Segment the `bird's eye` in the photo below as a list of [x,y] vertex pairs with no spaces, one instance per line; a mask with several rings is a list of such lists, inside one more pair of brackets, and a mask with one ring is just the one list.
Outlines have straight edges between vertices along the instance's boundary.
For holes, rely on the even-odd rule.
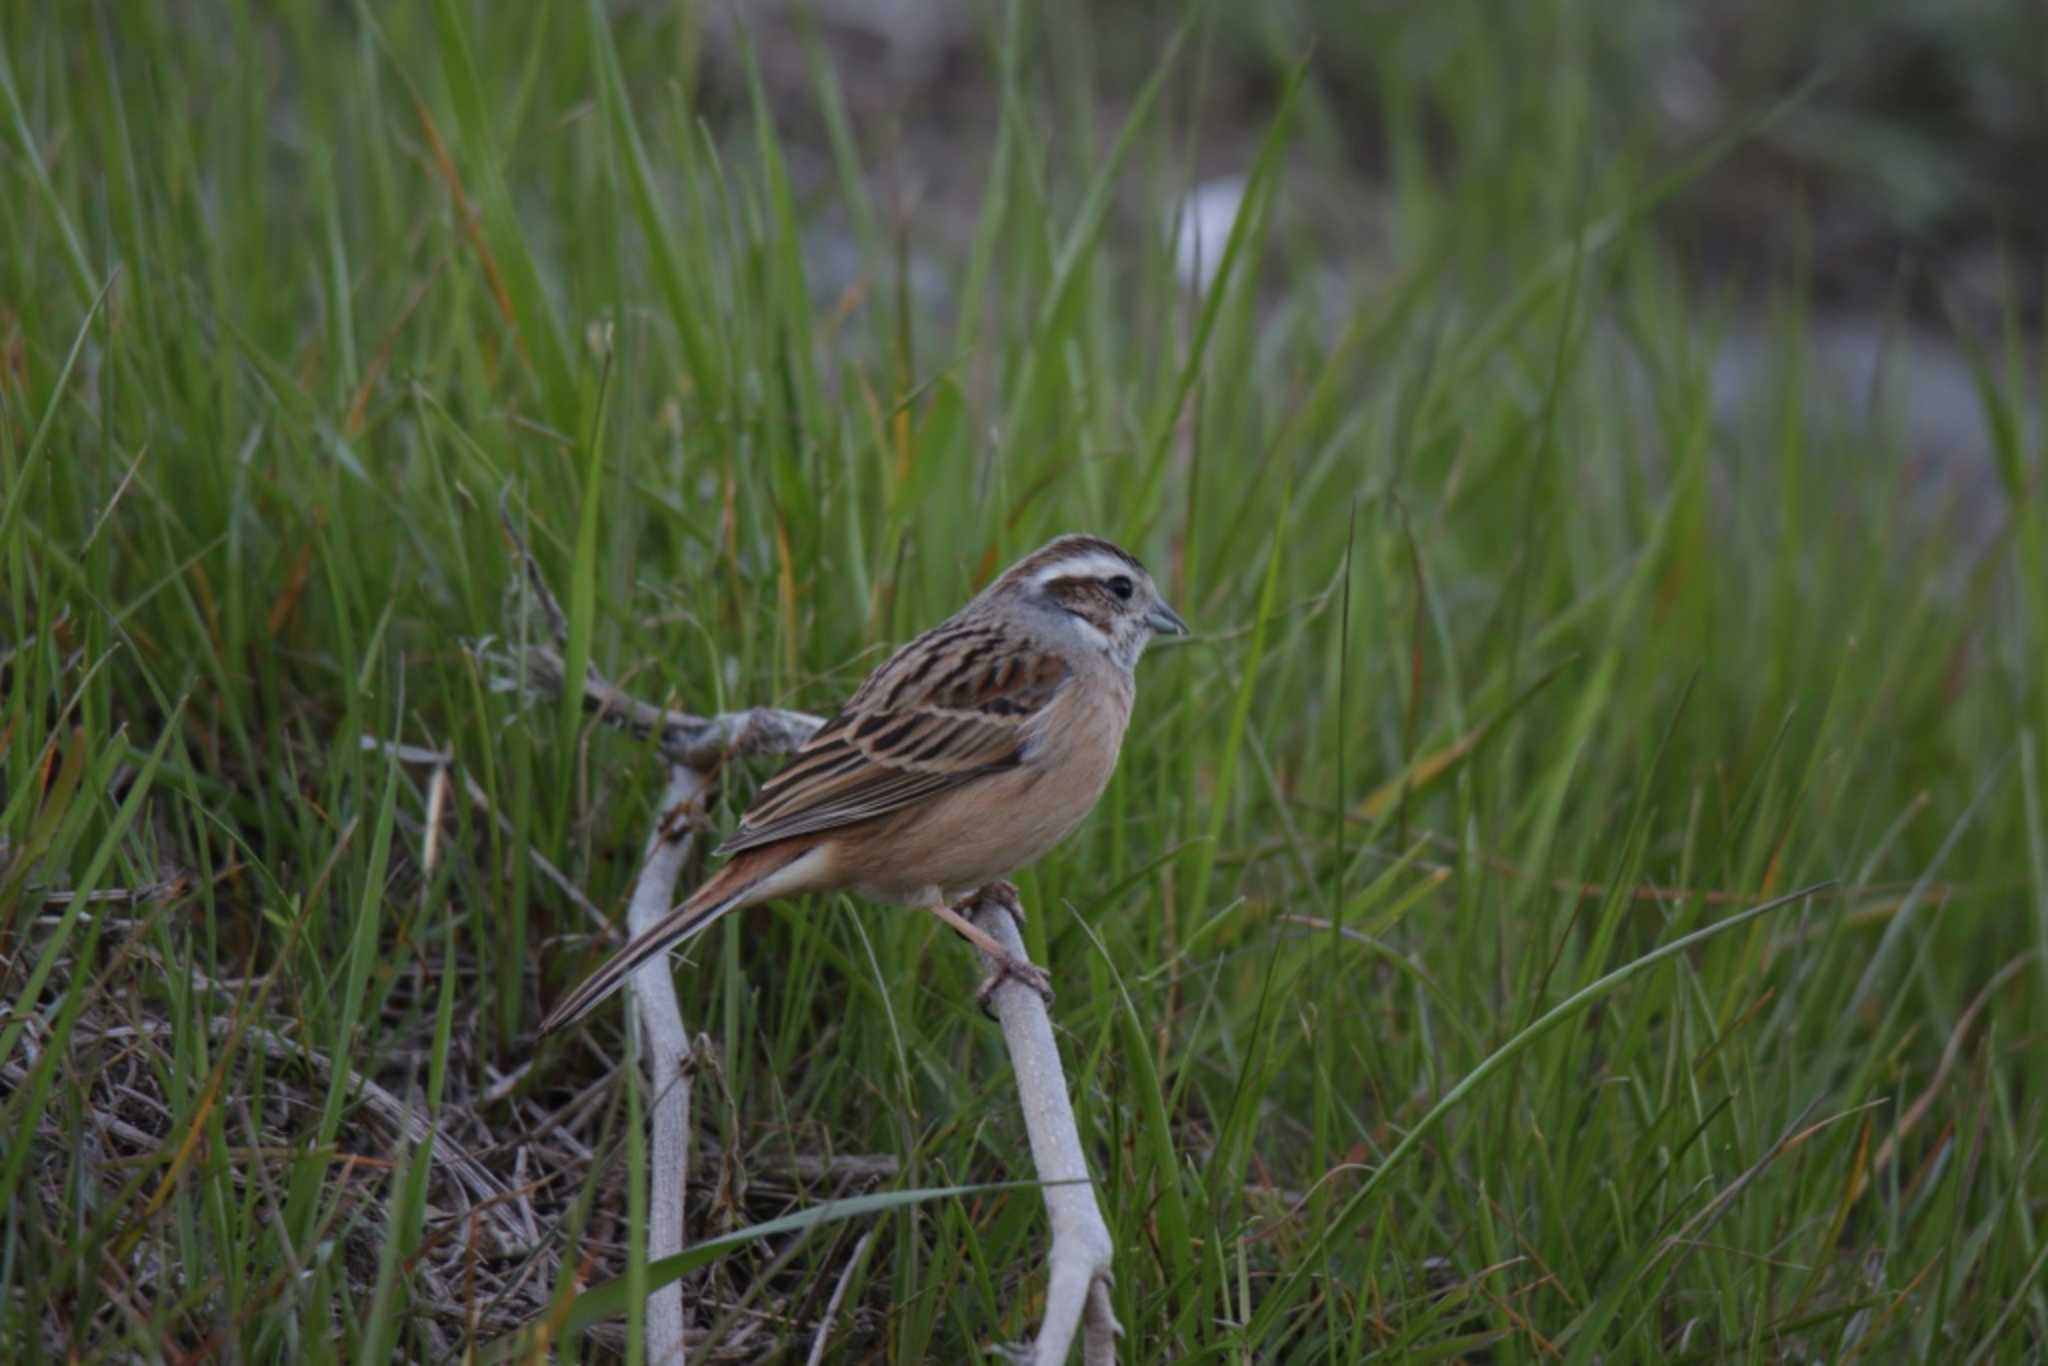
[[1107,580],[1106,584],[1110,591],[1119,599],[1123,601],[1128,601],[1132,598],[1134,591],[1133,581],[1127,576],[1118,575]]

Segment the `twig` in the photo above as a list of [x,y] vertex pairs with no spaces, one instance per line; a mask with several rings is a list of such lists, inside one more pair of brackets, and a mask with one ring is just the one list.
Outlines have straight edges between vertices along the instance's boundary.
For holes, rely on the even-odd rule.
[[[381,751],[403,763],[429,766],[437,777],[456,768],[452,754],[364,735],[359,742],[365,751]],[[543,875],[601,929],[609,928],[609,920],[578,887],[536,848],[529,844],[527,848],[529,859]],[[460,771],[465,791],[474,806],[493,821],[505,837],[517,839],[517,830],[511,820],[493,808],[483,788],[465,771]],[[430,819],[428,824],[429,848],[433,845],[438,822]],[[430,855],[423,855],[423,864],[430,875],[432,866]],[[433,803],[429,802],[429,815],[433,815]],[[440,789],[430,787],[430,793]]]
[[[652,1261],[682,1252],[685,1245],[684,1197],[689,1161],[693,1052],[665,955],[657,955],[638,970],[629,983],[651,1086],[651,1171],[647,1255]],[[629,933],[636,935],[658,923],[673,905],[675,885],[692,842],[691,817],[711,779],[694,769],[674,766],[628,909]],[[646,1346],[649,1361],[664,1363],[685,1361],[687,1325],[680,1279],[652,1292],[647,1303]]]
[[[999,984],[990,1001],[1010,1054],[1029,1141],[1053,1233],[1045,1308],[1036,1342],[1026,1359],[1038,1366],[1063,1366],[1077,1331],[1081,1333],[1085,1366],[1108,1366],[1116,1360],[1116,1338],[1122,1334],[1108,1297],[1114,1244],[1095,1197],[1046,1004],[1033,989],[1013,979]],[[971,914],[974,923],[997,940],[1014,959],[1026,961],[1026,951],[1010,908],[986,890]],[[983,954],[985,967],[993,972],[997,965]]]
[[[651,742],[669,763],[707,773],[716,771],[730,754],[782,755],[795,751],[822,724],[824,719],[807,713],[771,708],[757,708],[705,717],[648,704],[622,691],[594,669],[587,670],[581,702],[584,713]],[[564,688],[565,663],[553,647],[529,642],[521,659],[523,670],[511,676],[516,685],[543,699],[559,698]],[[503,678],[493,686],[506,686]]]
[[[795,751],[824,722],[822,717],[784,709],[758,708],[706,717],[656,706],[628,695],[590,665],[585,673],[581,704],[585,713],[653,742],[670,764],[713,773],[730,754],[782,755]],[[501,507],[501,522],[522,570],[508,611],[516,625],[537,614],[545,634],[521,631],[520,648],[513,652],[487,641],[481,652],[494,669],[493,688],[523,690],[541,700],[559,699],[565,688],[566,664],[560,652],[567,644],[567,618],[505,508]]]
[[30,896],[37,896],[45,906],[66,906],[80,901],[90,905],[121,904],[139,904],[146,901],[165,902],[175,900],[197,884],[189,873],[180,872],[172,876],[139,887],[102,889],[82,894],[72,890],[50,890],[30,889]]
[[859,1238],[838,1280],[821,1317],[805,1366],[822,1366],[834,1323],[853,1278],[863,1263],[874,1236],[872,1229]]

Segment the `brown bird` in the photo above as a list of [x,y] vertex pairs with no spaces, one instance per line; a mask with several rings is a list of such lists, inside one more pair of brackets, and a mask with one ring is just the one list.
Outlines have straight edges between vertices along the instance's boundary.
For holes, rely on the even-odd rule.
[[802,893],[851,889],[875,900],[927,908],[991,956],[999,970],[982,986],[982,1000],[1006,976],[1018,977],[1049,997],[1049,982],[1039,969],[1015,959],[956,909],[986,885],[1039,858],[1072,831],[1094,806],[1114,769],[1133,704],[1135,664],[1153,635],[1188,633],[1137,559],[1108,540],[1067,534],[1017,562],[952,617],[900,648],[758,793],[737,830],[716,852],[733,857],[681,906],[633,940],[557,1005],[541,1025],[545,1034],[581,1018],[651,957],[691,938],[735,908]]

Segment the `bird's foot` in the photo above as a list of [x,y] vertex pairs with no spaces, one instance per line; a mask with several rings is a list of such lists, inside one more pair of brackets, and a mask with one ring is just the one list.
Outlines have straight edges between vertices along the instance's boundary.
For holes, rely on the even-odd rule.
[[991,975],[981,983],[976,993],[977,1002],[987,1011],[994,994],[1006,980],[1017,980],[1032,989],[1049,1005],[1054,1000],[1050,980],[1044,971],[1009,950],[1001,941],[973,921],[967,913],[975,910],[984,898],[990,899],[1014,917],[1021,917],[1021,901],[1014,886],[1006,882],[996,882],[980,888],[957,908],[934,896],[924,907],[957,931],[981,952],[992,966]]
[[992,902],[1007,912],[1021,933],[1026,919],[1026,915],[1019,890],[1015,884],[1007,880],[998,880],[986,884],[978,889],[970,900],[970,906],[977,906],[984,902]]
[[994,964],[993,970],[976,989],[976,1000],[985,1013],[993,1014],[991,1007],[994,994],[1006,981],[1014,980],[1034,991],[1049,1008],[1053,1002],[1054,995],[1049,976],[1044,970],[1029,962],[1006,953],[1000,956],[989,955]]

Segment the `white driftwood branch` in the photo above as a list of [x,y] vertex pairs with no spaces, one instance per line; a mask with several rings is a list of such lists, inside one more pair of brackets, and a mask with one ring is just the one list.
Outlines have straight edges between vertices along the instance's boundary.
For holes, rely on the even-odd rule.
[[[691,1073],[694,1056],[665,955],[657,957],[638,970],[628,983],[650,1081],[651,1164],[646,1253],[651,1261],[680,1253],[686,1245],[684,1212],[691,1125]],[[635,935],[657,923],[673,905],[675,886],[692,841],[691,819],[710,780],[697,770],[674,765],[628,909],[628,930]],[[648,1361],[682,1363],[686,1358],[686,1316],[680,1279],[651,1293],[646,1308],[646,1347]]]
[[[1122,1334],[1109,1299],[1114,1242],[1098,1205],[1078,1131],[1046,1003],[1033,989],[1013,979],[999,984],[990,1001],[1010,1054],[1034,1162],[1053,1231],[1044,1317],[1028,1360],[1035,1366],[1064,1366],[1077,1330],[1081,1330],[1085,1366],[1108,1366],[1116,1360],[1116,1339]],[[983,895],[974,908],[972,920],[1021,962],[1028,957],[1014,918],[995,896]],[[982,954],[986,971],[997,966]]]

